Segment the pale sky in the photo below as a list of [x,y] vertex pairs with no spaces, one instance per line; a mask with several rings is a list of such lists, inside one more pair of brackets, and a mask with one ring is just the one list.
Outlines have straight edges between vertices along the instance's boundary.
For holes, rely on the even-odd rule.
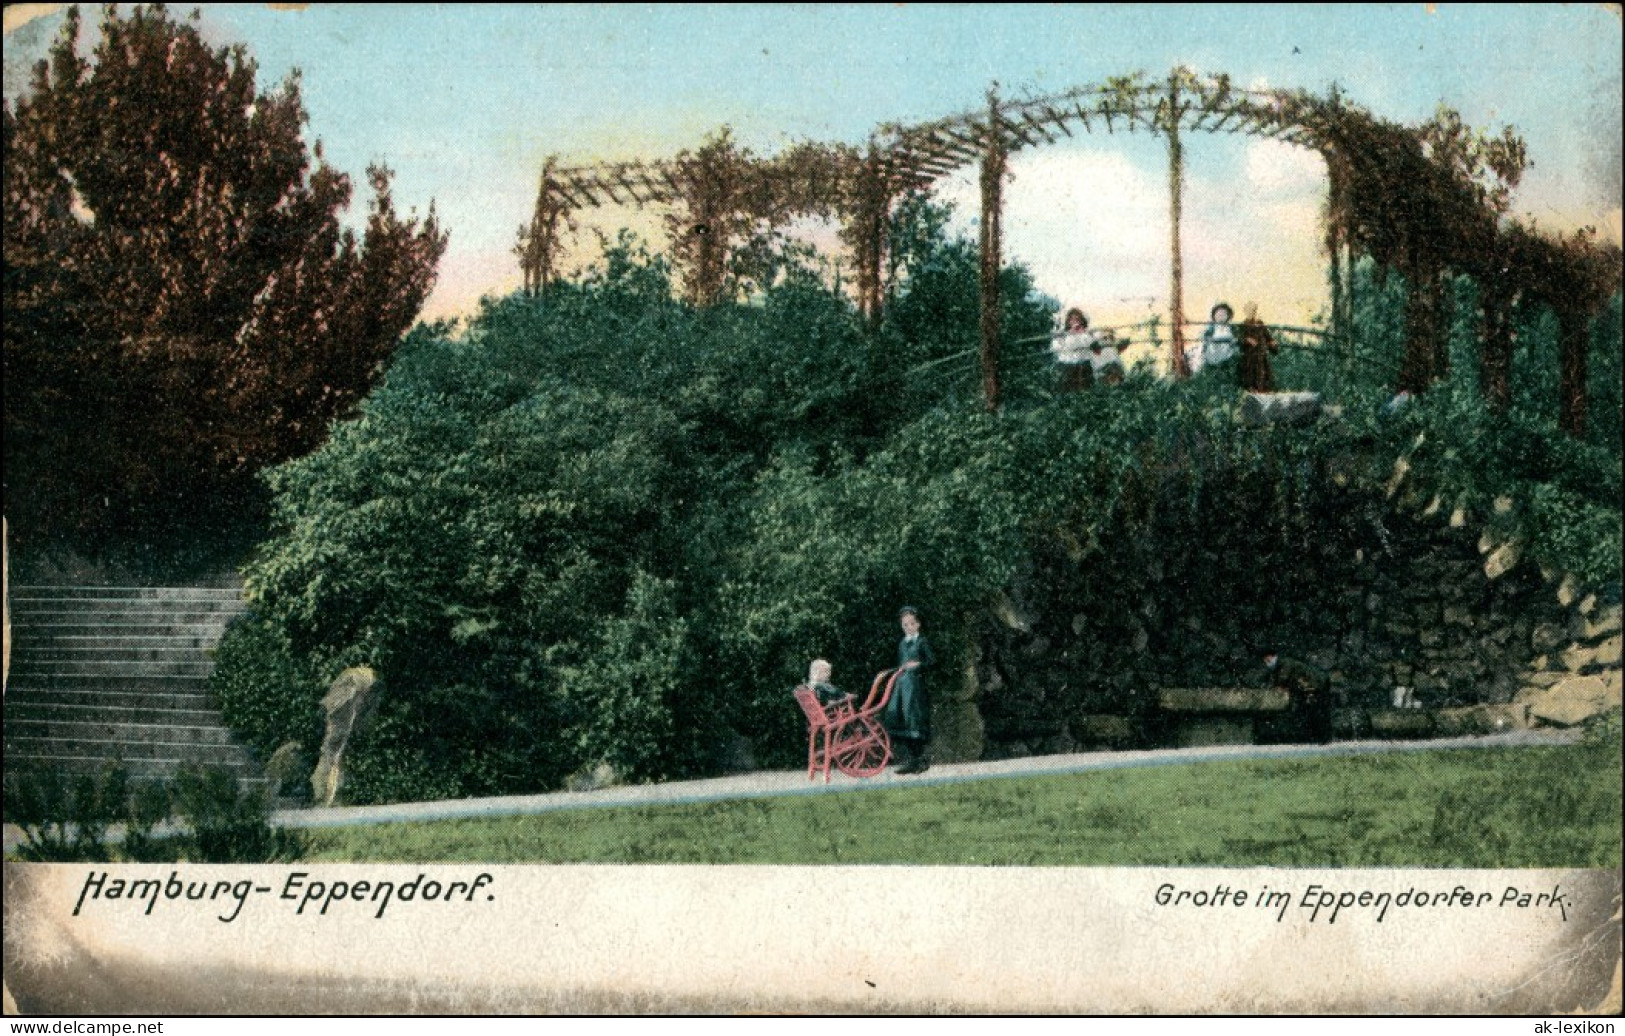
[[[1493,131],[1510,122],[1526,137],[1532,160],[1515,208],[1556,229],[1593,225],[1620,240],[1621,28],[1617,5],[1099,6],[790,5],[773,7],[314,5],[291,11],[259,5],[201,5],[203,30],[215,43],[245,43],[259,63],[262,88],[301,68],[311,136],[358,184],[369,161],[396,169],[396,198],[401,207],[435,205],[452,238],[426,316],[464,313],[481,295],[517,288],[514,235],[531,210],[541,163],[551,153],[566,163],[668,157],[724,125],[760,154],[806,139],[861,143],[879,123],[923,121],[979,107],[994,80],[1008,94],[1060,91],[1140,69],[1158,77],[1180,64],[1252,85],[1323,90],[1335,80],[1351,100],[1390,118],[1414,122],[1446,102],[1477,127]],[[1014,156],[1006,210],[1006,255],[1030,265],[1042,290],[1106,323],[1166,311],[1168,286],[1167,158],[1161,138],[1098,134]],[[1214,299],[1260,301],[1269,320],[1301,322],[1325,304],[1317,215],[1324,193],[1323,163],[1313,153],[1243,137],[1187,134],[1183,236],[1187,316],[1200,319]],[[23,26],[21,5],[6,10],[5,94],[14,97],[62,20],[57,9]],[[941,182],[938,195],[959,204],[966,230],[976,210],[972,172]],[[609,210],[589,215],[584,225],[653,227],[654,215]],[[594,258],[593,235],[584,232],[577,261]]]

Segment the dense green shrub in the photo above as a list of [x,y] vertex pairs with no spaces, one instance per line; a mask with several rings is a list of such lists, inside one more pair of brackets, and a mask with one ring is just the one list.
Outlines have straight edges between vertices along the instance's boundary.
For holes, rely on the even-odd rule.
[[1593,325],[1591,345],[1589,352],[1587,442],[1613,455],[1617,464],[1622,438],[1622,422],[1625,418],[1625,402],[1621,402],[1625,384],[1622,374],[1622,361],[1625,351],[1622,347],[1622,296],[1617,293]]
[[[1210,379],[1172,385],[1141,372],[1113,390],[1067,397],[1048,407],[993,415],[936,412],[899,431],[868,462],[822,478],[792,457],[762,476],[751,504],[752,523],[731,562],[718,641],[733,670],[771,666],[772,677],[738,689],[732,700],[748,703],[753,727],[777,731],[778,762],[792,759],[796,721],[782,710],[782,691],[809,657],[823,653],[855,681],[888,663],[895,641],[895,610],[904,601],[921,608],[945,669],[934,678],[945,691],[953,685],[972,645],[975,624],[1001,590],[1028,578],[1037,556],[1052,552],[1073,564],[1090,559],[1092,597],[1073,608],[1096,615],[1102,645],[1127,642],[1128,620],[1153,604],[1221,618],[1241,606],[1266,606],[1281,571],[1302,561],[1306,543],[1342,544],[1364,533],[1362,510],[1347,507],[1349,494],[1374,491],[1374,486],[1334,487],[1321,455],[1352,452],[1371,432],[1358,422],[1336,422],[1315,430],[1237,430],[1232,414],[1235,390]],[[1224,645],[1172,637],[1153,646],[1163,678],[1239,662],[1258,645],[1247,640]]]
[[170,784],[169,797],[186,833],[178,840],[181,857],[213,863],[279,862],[297,859],[302,851],[298,833],[269,824],[269,803],[265,791],[242,786],[230,772],[216,768],[183,767]]
[[171,780],[131,780],[125,767],[114,762],[96,773],[69,774],[48,766],[8,769],[5,775],[5,818],[22,831],[24,840],[15,850],[21,859],[42,862],[115,861],[144,862],[187,860],[214,863],[278,862],[299,858],[304,843],[296,832],[271,826],[269,800],[263,791],[244,787],[230,772],[216,768],[183,767]]
[[[563,725],[571,708],[560,667],[582,660],[599,637],[602,619],[622,610],[640,558],[666,554],[666,509],[682,499],[677,427],[669,412],[627,397],[547,385],[508,405],[430,398],[401,388],[381,393],[360,420],[340,428],[328,448],[274,473],[285,534],[249,573],[251,591],[327,678],[347,665],[372,664],[384,677],[383,723],[402,725],[432,771],[461,779],[469,792],[498,790],[510,779],[574,770]],[[365,738],[353,746],[359,788],[376,774],[363,760],[379,739]],[[464,750],[470,742],[488,747],[491,756]]]
[[1622,479],[1621,475],[1620,296],[1616,295],[1591,327],[1588,427],[1584,440],[1570,438],[1558,429],[1560,355],[1557,320],[1548,308],[1523,304],[1515,309],[1510,407],[1500,415],[1486,407],[1479,388],[1479,287],[1465,276],[1454,280],[1449,333],[1449,377],[1390,416],[1381,411],[1391,397],[1405,350],[1405,281],[1396,275],[1380,276],[1368,261],[1355,271],[1352,333],[1345,349],[1288,353],[1278,367],[1287,386],[1319,389],[1342,406],[1350,420],[1370,422],[1373,438],[1391,462],[1401,456],[1410,470],[1406,493],[1438,498],[1447,511],[1461,507],[1474,528],[1489,527],[1495,538],[1523,540],[1527,556],[1555,570],[1574,573],[1586,586],[1617,597],[1620,577]]
[[[488,300],[465,332],[437,325],[415,330],[357,419],[336,427],[326,448],[270,472],[276,533],[246,574],[258,618],[234,628],[220,650],[216,681],[231,720],[262,750],[314,736],[319,687],[347,664],[377,667],[386,688],[371,727],[349,746],[347,795],[358,802],[555,788],[571,774],[608,764],[623,779],[647,779],[714,769],[734,727],[758,734],[738,705],[738,688],[758,686],[761,667],[744,662],[725,624],[734,618],[719,593],[752,518],[756,481],[796,457],[813,479],[862,463],[887,437],[946,398],[945,391],[877,393],[876,384],[904,384],[908,358],[941,346],[896,349],[896,328],[870,335],[847,301],[797,269],[749,303],[697,310],[673,299],[665,266],[624,237],[599,270],[533,299]],[[951,261],[920,261],[931,291],[975,292],[975,268],[961,243]],[[1022,291],[1010,309],[1013,326],[1048,326],[1042,303],[1025,303],[1025,275],[1012,275]]]
[[[1471,347],[1460,348],[1450,376],[1400,415],[1395,423],[1403,438],[1402,454],[1414,472],[1416,491],[1463,509],[1476,526],[1488,528],[1497,540],[1517,539],[1525,543],[1529,557],[1557,571],[1573,573],[1583,585],[1617,597],[1620,579],[1622,478],[1620,440],[1575,439],[1558,430],[1558,328],[1549,311],[1522,312],[1514,357],[1511,407],[1499,415],[1485,406],[1477,388],[1478,372]],[[1618,297],[1595,327],[1593,372],[1619,369]],[[1618,427],[1618,385],[1592,400],[1593,427]],[[1476,325],[1471,307],[1457,306],[1455,338],[1469,339]]]
[[256,612],[249,612],[232,623],[215,652],[215,664],[208,684],[226,723],[262,758],[267,758],[286,742],[295,740],[307,757],[313,757],[323,738],[324,721],[320,705],[324,690],[308,660],[294,652],[284,631]]
[[111,765],[96,773],[69,774],[54,768],[37,766],[7,767],[4,777],[4,808],[6,821],[23,831],[24,841],[17,850],[21,858],[43,862],[107,859],[107,830],[122,818],[130,801],[128,774],[122,766]]

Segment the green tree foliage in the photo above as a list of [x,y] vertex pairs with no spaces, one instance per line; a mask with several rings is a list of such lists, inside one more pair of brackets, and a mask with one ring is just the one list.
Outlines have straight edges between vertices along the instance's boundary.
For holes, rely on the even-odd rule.
[[349,178],[308,153],[301,135],[306,118],[296,77],[269,92],[255,92],[256,65],[242,47],[216,50],[157,5],[122,16],[109,6],[90,59],[79,57],[79,17],[73,9],[27,94],[4,112],[5,218],[6,511],[25,544],[47,535],[75,534],[88,546],[139,521],[152,525],[207,506],[259,468],[306,452],[323,440],[328,424],[365,395],[428,294],[446,240],[434,216],[402,219],[394,210],[386,168],[368,171],[373,197],[360,236],[340,224],[352,194]]
[[[897,380],[875,387],[878,391],[910,394],[917,403],[938,398],[946,386],[980,392],[980,383],[965,376],[971,365],[954,363],[956,357],[976,352],[980,342],[979,261],[975,242],[949,234],[952,209],[920,193],[905,196],[893,210],[887,233],[890,290],[880,334],[882,346],[897,362],[891,369]],[[1006,343],[1002,365],[1007,371],[1024,350],[1030,352],[1034,336],[1047,336],[1057,303],[1038,292],[1026,268],[1015,264],[1000,270],[1001,340]]]

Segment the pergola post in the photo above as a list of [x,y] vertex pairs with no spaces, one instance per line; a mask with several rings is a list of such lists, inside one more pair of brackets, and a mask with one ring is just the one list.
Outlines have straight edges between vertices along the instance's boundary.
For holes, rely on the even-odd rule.
[[1560,372],[1558,424],[1561,430],[1576,439],[1584,438],[1587,416],[1587,366],[1589,347],[1589,316],[1583,304],[1577,305],[1570,299],[1556,309],[1559,329]]
[[871,325],[878,326],[883,316],[882,266],[887,245],[889,206],[883,202],[874,214],[868,257],[868,266],[864,273],[868,281],[870,296],[868,316]]
[[[1323,141],[1318,148],[1326,166],[1327,182],[1327,200],[1325,220],[1325,243],[1329,260],[1330,302],[1329,340],[1343,362],[1345,376],[1352,377],[1357,366],[1352,319],[1352,309],[1356,260],[1349,227],[1349,161],[1337,145],[1329,145]],[[1343,102],[1340,88],[1333,83],[1327,99],[1328,120],[1335,121],[1343,120]]]
[[981,165],[981,214],[979,235],[981,364],[986,410],[996,412],[1000,403],[1000,389],[998,369],[1001,307],[999,284],[1002,243],[1002,186],[1006,165],[1006,152],[999,117],[996,87],[988,91],[988,119],[984,152]]
[[1341,345],[1342,328],[1342,279],[1341,247],[1338,235],[1334,227],[1328,226],[1326,241],[1329,263],[1330,311],[1329,336],[1332,342]]
[[853,218],[860,312],[872,326],[878,325],[882,316],[882,273],[890,199],[881,158],[872,144],[861,168],[857,210]]
[[1343,233],[1340,220],[1345,206],[1340,165],[1327,159],[1328,199],[1324,231],[1324,241],[1329,263],[1330,313],[1328,332],[1331,345],[1345,362],[1345,369],[1350,366],[1351,346],[1343,340],[1346,327],[1344,315]]
[[1488,408],[1495,413],[1504,414],[1510,406],[1510,376],[1513,352],[1513,313],[1515,286],[1508,283],[1510,278],[1493,275],[1485,279],[1480,294],[1483,319],[1480,376],[1480,392]]
[[1328,342],[1341,362],[1345,377],[1352,377],[1357,367],[1356,347],[1352,317],[1355,259],[1352,250],[1346,243],[1346,233],[1334,220],[1327,221],[1326,242],[1329,260],[1330,311],[1328,333]]
[[560,247],[560,223],[564,216],[565,206],[558,198],[554,178],[555,160],[550,157],[545,162],[538,190],[536,205],[529,228],[522,228],[521,239],[518,249],[524,282],[524,294],[533,298],[545,292],[553,278],[553,261]]
[[714,171],[702,167],[689,213],[690,233],[694,237],[692,280],[690,301],[697,306],[708,307],[716,304],[721,297],[724,277],[724,245],[719,236],[721,207],[717,202],[718,185],[714,183]]
[[1182,252],[1180,236],[1183,170],[1182,147],[1179,132],[1179,81],[1177,70],[1169,77],[1165,127],[1168,141],[1169,163],[1171,252],[1170,325],[1171,370],[1177,378],[1188,377],[1190,372],[1185,355],[1182,268]]
[[1442,294],[1441,282],[1444,275],[1434,253],[1423,253],[1406,273],[1409,282],[1405,311],[1406,345],[1398,382],[1398,389],[1418,396],[1424,392],[1445,373],[1439,369],[1439,311]]

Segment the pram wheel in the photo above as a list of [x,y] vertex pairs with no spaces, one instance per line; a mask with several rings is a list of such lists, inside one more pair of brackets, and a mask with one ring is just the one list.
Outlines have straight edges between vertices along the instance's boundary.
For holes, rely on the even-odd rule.
[[891,758],[890,738],[883,725],[870,717],[861,717],[843,728],[837,736],[833,751],[833,761],[840,771],[857,779],[875,776],[883,771]]

